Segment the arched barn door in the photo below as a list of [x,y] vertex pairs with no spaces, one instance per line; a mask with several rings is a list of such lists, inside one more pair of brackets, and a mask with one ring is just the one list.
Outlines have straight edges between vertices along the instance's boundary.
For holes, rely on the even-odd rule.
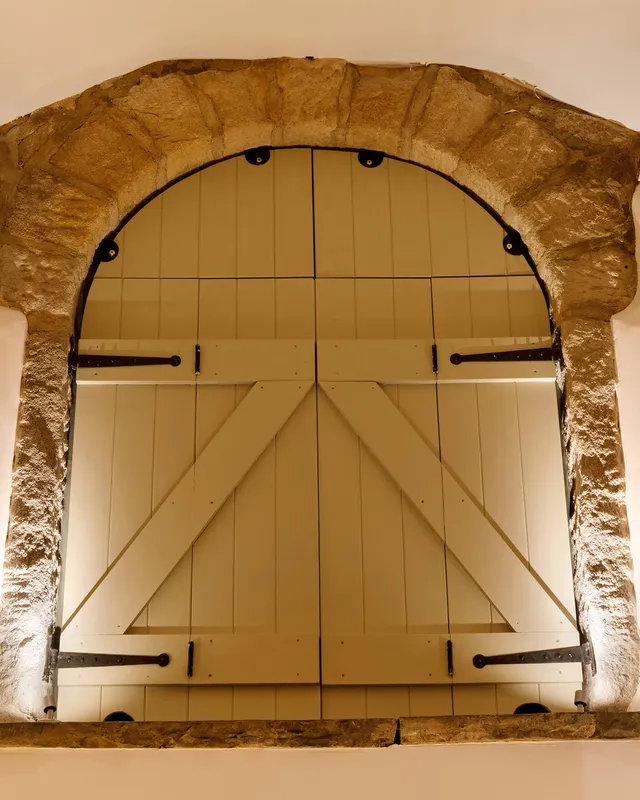
[[[116,665],[59,669],[59,719],[99,719],[121,710],[140,720],[372,717],[445,714],[512,713],[522,702],[540,702],[553,710],[569,710],[581,676],[579,664],[473,665],[473,657],[577,645],[553,363],[478,355],[549,346],[549,326],[542,292],[524,259],[505,253],[500,226],[461,190],[418,167],[389,160],[369,169],[352,152],[276,150],[265,164],[253,165],[243,156],[215,165],[177,184],[143,208],[121,231],[118,258],[101,266],[91,289],[82,328],[63,583],[62,651],[124,656]],[[172,657],[167,666],[130,661],[163,653]],[[126,356],[117,367],[94,358]],[[181,363],[143,363],[176,355]]]

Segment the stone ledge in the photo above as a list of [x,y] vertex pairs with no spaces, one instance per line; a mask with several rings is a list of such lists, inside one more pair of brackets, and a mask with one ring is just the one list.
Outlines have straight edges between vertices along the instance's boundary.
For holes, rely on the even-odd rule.
[[404,745],[509,742],[532,742],[610,740],[640,740],[640,713],[558,713],[549,715],[473,716],[358,720],[276,721],[229,722],[225,721],[195,722],[71,723],[70,722],[12,723],[0,724],[0,748],[174,749],[222,748],[361,748],[386,747],[396,744]]
[[177,748],[187,749],[204,748],[356,748],[387,747],[394,743],[398,726],[397,719],[372,719],[366,720],[262,721],[155,722],[103,723],[44,722],[40,723],[0,723],[0,748],[145,748],[154,749]]

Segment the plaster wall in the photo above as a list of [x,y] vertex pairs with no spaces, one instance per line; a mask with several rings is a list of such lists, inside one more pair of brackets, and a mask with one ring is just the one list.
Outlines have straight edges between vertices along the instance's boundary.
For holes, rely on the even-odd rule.
[[620,742],[577,742],[538,744],[482,744],[409,746],[355,750],[57,750],[0,750],[0,770],[3,796],[32,800],[65,800],[90,792],[92,800],[136,800],[141,797],[169,800],[186,795],[205,798],[224,795],[225,800],[240,800],[258,795],[263,800],[312,800],[364,798],[378,800],[396,796],[410,798],[428,796],[435,799],[458,800],[471,797],[487,800],[537,800],[541,797],[598,800],[602,797],[628,796],[640,779],[640,741]]
[[0,55],[0,123],[83,90],[88,86],[160,59],[191,58],[267,58],[275,55],[290,56],[339,57],[358,62],[435,62],[465,65],[504,73],[538,86],[569,103],[640,130],[640,104],[637,100],[640,65],[637,32],[640,28],[640,4],[631,0],[538,0],[534,3],[492,0],[325,0],[321,5],[290,0],[215,2],[208,0],[112,0],[108,3],[88,3],[83,0],[23,0],[3,3]]

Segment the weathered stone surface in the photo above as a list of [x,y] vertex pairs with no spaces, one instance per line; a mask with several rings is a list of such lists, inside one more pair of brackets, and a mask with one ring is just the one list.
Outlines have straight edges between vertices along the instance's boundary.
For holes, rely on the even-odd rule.
[[129,211],[166,181],[164,174],[164,164],[156,153],[150,152],[133,136],[122,128],[109,113],[103,113],[87,122],[75,131],[53,156],[50,163],[69,174],[89,183],[116,199],[121,218]]
[[356,70],[340,60],[287,60],[277,62],[277,80],[282,96],[282,113],[283,127],[280,144],[287,145],[305,144],[326,147],[344,144],[344,127],[349,111],[352,86]]
[[570,525],[573,544],[575,587],[579,619],[594,648],[597,672],[589,681],[589,708],[595,710],[625,710],[638,685],[639,673],[639,640],[637,626],[632,564],[625,506],[624,468],[620,441],[616,392],[616,375],[611,321],[568,318],[561,322],[562,351],[564,360],[563,383],[564,408],[563,423],[569,481],[573,497]]
[[220,126],[211,108],[210,121],[215,129],[210,129],[205,121],[206,109],[201,109],[197,97],[197,92],[193,91],[182,76],[168,75],[155,79],[145,76],[126,96],[114,99],[114,105],[137,120],[166,158],[167,176],[169,180],[221,157],[223,153],[219,140]]
[[[594,738],[596,731],[596,715],[589,713],[563,713],[553,714],[481,716],[450,716],[419,718],[401,718],[400,723],[400,741],[403,745],[520,741],[588,740]],[[635,720],[636,737],[640,739],[640,721]]]
[[0,725],[0,747],[113,748],[228,748],[369,748],[386,747],[393,744],[397,729],[397,719],[369,719],[365,720],[271,721],[227,722],[223,721],[172,723],[68,723],[10,724]]
[[526,115],[516,111],[507,111],[498,114],[465,152],[459,165],[453,174],[454,178],[483,198],[497,211],[501,214],[507,204],[537,185],[542,184],[552,171],[566,162],[569,157],[569,151],[560,141],[546,131],[544,127]]
[[492,97],[482,93],[475,85],[462,77],[456,69],[442,66],[439,71],[427,102],[423,117],[418,125],[413,138],[410,159],[426,165],[451,176],[457,167],[465,149],[499,109],[499,103]]
[[596,247],[619,240],[628,246],[634,242],[633,220],[631,213],[631,202],[635,186],[621,180],[607,171],[602,174],[594,174],[593,166],[578,161],[561,180],[542,184],[534,197],[521,205],[516,201],[507,205],[504,211],[505,221],[516,226],[527,245],[535,262],[567,248],[585,246]]
[[105,233],[117,224],[117,212],[115,202],[107,197],[92,195],[55,175],[38,169],[25,176],[18,187],[4,226],[4,231],[37,247],[49,244],[59,248],[59,252],[68,251],[73,254],[83,254],[87,266],[100,238],[96,239],[96,230]]
[[637,284],[637,269],[634,255],[618,243],[595,249],[587,248],[569,248],[561,254],[546,253],[536,261],[536,266],[552,300],[554,320],[559,321],[567,317],[581,315],[594,319],[608,319],[629,304],[635,295]]
[[277,82],[276,62],[259,62],[255,65],[210,70],[196,76],[197,85],[211,100],[222,127],[223,152],[225,156],[236,154],[250,148],[272,144],[274,128],[282,116],[282,96]]
[[24,377],[23,405],[16,460],[7,585],[0,609],[0,707],[12,715],[32,716],[41,712],[39,673],[45,645],[43,625],[51,620],[58,575],[58,529],[65,469],[68,380],[66,355],[72,310],[97,244],[128,212],[171,179],[211,159],[263,145],[340,146],[386,150],[458,180],[501,213],[505,223],[519,230],[544,280],[563,339],[565,422],[569,469],[575,499],[572,526],[577,565],[576,584],[581,616],[595,646],[599,672],[590,687],[594,708],[624,709],[636,692],[639,651],[624,499],[624,479],[615,398],[615,369],[608,315],[626,306],[635,291],[634,233],[630,205],[637,182],[640,135],[565,105],[520,82],[464,67],[361,67],[335,60],[282,59],[253,62],[176,61],[152,64],[0,128],[0,301],[28,313],[31,333]]
[[0,274],[2,278],[0,285],[0,304],[20,310],[33,320],[37,318],[42,321],[46,316],[54,326],[56,320],[63,325],[65,319],[70,323],[74,316],[84,268],[86,264],[86,257],[55,254],[35,245],[29,248],[13,243],[0,245]]
[[416,89],[423,75],[424,68],[391,68],[359,67],[357,80],[353,89],[346,141],[348,147],[379,150],[394,156],[398,153],[404,124]]
[[44,661],[48,646],[49,627],[54,623],[60,562],[59,551],[60,523],[66,466],[67,436],[70,398],[68,369],[69,331],[40,331],[29,329],[23,373],[22,400],[17,431],[10,522],[6,547],[4,581],[1,601],[0,670],[0,720],[25,717],[36,718],[42,715]]

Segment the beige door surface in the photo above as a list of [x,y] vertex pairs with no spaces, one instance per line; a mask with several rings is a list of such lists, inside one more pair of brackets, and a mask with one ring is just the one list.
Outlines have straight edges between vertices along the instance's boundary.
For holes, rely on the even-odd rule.
[[[101,268],[91,290],[83,325],[81,351],[181,355],[181,365],[79,371],[63,592],[63,647],[70,651],[172,654],[171,666],[59,670],[59,719],[100,719],[113,710],[126,710],[137,719],[325,718],[512,712],[520,702],[538,700],[555,710],[571,708],[580,666],[472,668],[472,656],[577,643],[553,372],[548,365],[450,365],[449,354],[547,343],[548,325],[542,294],[526,263],[503,252],[500,227],[460,190],[416,167],[387,160],[373,171],[360,166],[354,153],[277,151],[266,165],[254,168],[242,157],[214,166],[176,185],[144,208],[120,233],[120,257]],[[194,642],[193,677],[187,677],[188,642]],[[438,375],[433,372],[432,345],[439,355]],[[195,344],[200,348],[200,374],[195,374]],[[447,658],[447,642],[452,641],[453,676]]]

